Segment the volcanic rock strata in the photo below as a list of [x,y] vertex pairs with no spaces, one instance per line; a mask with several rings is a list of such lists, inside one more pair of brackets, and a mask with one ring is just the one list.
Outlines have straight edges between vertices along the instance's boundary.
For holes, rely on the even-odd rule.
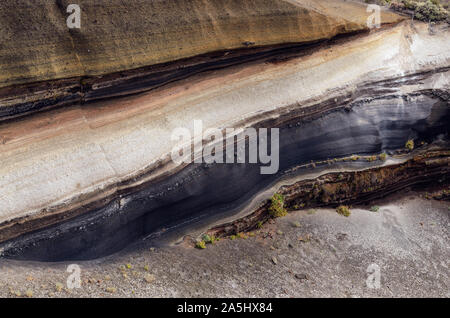
[[[446,187],[450,173],[448,136],[450,124],[449,93],[450,52],[449,31],[445,25],[435,25],[433,33],[425,23],[400,22],[402,18],[388,12],[383,13],[384,28],[368,31],[365,6],[351,2],[305,1],[225,1],[225,10],[215,1],[177,1],[141,1],[141,12],[123,9],[118,2],[112,2],[109,16],[127,18],[131,31],[118,30],[115,39],[108,36],[106,11],[97,10],[82,21],[89,28],[77,35],[61,28],[60,40],[67,36],[77,44],[65,53],[48,50],[56,45],[53,38],[27,48],[33,52],[19,48],[26,40],[14,41],[0,51],[0,66],[5,70],[0,98],[3,120],[0,124],[0,236],[2,254],[7,257],[46,261],[89,259],[108,255],[140,240],[162,241],[164,237],[176,240],[186,234],[199,233],[213,227],[219,236],[254,226],[256,221],[267,218],[268,199],[277,191],[285,196],[289,208],[364,202],[407,187],[436,182]],[[180,143],[170,137],[179,126],[193,131],[193,123],[200,120],[208,128],[279,128],[279,171],[274,174],[261,174],[260,164],[177,164],[171,160],[170,151]],[[144,32],[133,24],[143,15],[156,9],[167,18],[155,17]],[[49,21],[55,20],[65,3],[48,1]],[[97,39],[105,36],[102,46],[85,53]],[[189,11],[181,25],[175,18],[182,11]],[[87,0],[82,5],[89,13],[95,6]],[[33,63],[28,72],[21,72],[24,63]],[[18,55],[6,62],[7,51]],[[7,6],[0,5],[0,16],[4,17]],[[89,29],[95,19],[99,28]],[[76,41],[84,33],[84,42]],[[38,109],[47,111],[30,114]],[[46,54],[56,54],[53,60]]]
[[[80,29],[68,29],[66,25],[66,8],[72,2],[67,0],[47,1],[5,0],[0,7],[0,19],[2,26],[0,37],[0,119],[11,118],[34,111],[145,91],[204,70],[221,68],[227,66],[294,50],[300,46],[330,39],[338,35],[364,31],[368,31],[366,6],[337,1],[330,7],[325,1],[239,0],[186,0],[182,1],[170,0],[135,1],[103,0],[99,1],[85,0],[76,1],[82,9]],[[403,18],[388,12],[383,12],[382,19],[383,24],[397,23]]]

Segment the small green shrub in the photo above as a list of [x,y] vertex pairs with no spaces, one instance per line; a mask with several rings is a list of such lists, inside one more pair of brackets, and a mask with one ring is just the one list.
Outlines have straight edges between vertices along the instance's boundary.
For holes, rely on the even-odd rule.
[[243,239],[247,239],[248,237],[248,236],[241,232],[240,231],[237,235],[237,238]]
[[441,5],[439,0],[428,0],[424,1],[410,0],[402,0],[402,3],[406,9],[414,11],[414,17],[419,20],[427,22],[432,21],[439,21],[447,19],[449,15],[446,9]]
[[372,206],[370,209],[371,212],[378,212],[380,208],[379,206]]
[[206,249],[206,245],[205,241],[201,240],[202,241],[198,241],[196,244],[196,248],[201,249]]
[[284,198],[281,194],[275,193],[271,199],[271,205],[269,209],[269,213],[271,216],[276,218],[281,217],[287,215],[287,211],[284,206]]
[[342,205],[340,206],[336,209],[337,213],[342,215],[346,217],[349,217],[351,213],[350,210],[348,206],[344,206]]
[[411,139],[407,141],[405,145],[406,148],[411,151],[413,150],[415,146],[414,144],[414,140],[411,140]]
[[202,240],[207,244],[213,244],[217,241],[220,239],[218,239],[213,235],[204,234],[202,237]]
[[210,236],[208,234],[204,234],[202,237],[202,240],[206,243],[211,243],[211,241],[212,241]]

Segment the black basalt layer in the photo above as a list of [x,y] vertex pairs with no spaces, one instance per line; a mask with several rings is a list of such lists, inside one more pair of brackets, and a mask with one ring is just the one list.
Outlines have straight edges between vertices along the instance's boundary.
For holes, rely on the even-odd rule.
[[[284,177],[291,168],[317,161],[354,155],[367,155],[404,149],[407,140],[431,142],[437,138],[448,139],[450,123],[450,112],[447,101],[427,93],[401,96],[380,96],[376,98],[355,101],[344,108],[337,108],[314,118],[292,119],[280,125],[280,168],[278,173],[273,175],[260,175],[260,166],[253,164],[191,164],[181,171],[161,181],[147,185],[136,192],[122,195],[102,208],[60,224],[22,236],[2,244],[4,257],[26,260],[48,261],[79,260],[98,258],[117,252],[133,242],[150,237],[159,237],[165,233],[183,233],[203,223],[225,216],[230,216],[251,200],[259,192]],[[363,168],[374,164],[366,161],[356,161],[348,164]],[[312,172],[312,168],[307,168],[307,172]],[[304,173],[300,168],[296,173]]]

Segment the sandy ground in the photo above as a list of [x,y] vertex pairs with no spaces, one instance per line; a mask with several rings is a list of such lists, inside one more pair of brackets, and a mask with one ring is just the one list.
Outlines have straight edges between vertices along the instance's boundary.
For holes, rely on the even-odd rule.
[[[378,212],[369,211],[370,207],[353,207],[349,218],[338,215],[333,209],[323,209],[298,211],[264,226],[249,238],[223,239],[201,251],[185,244],[172,247],[152,248],[148,246],[130,249],[100,260],[76,263],[80,268],[81,288],[69,289],[67,282],[71,274],[66,271],[69,263],[27,263],[0,259],[0,297],[277,297],[450,297],[450,240],[449,236],[450,203],[427,200],[417,193],[409,192],[399,197],[394,196],[376,203],[380,208]],[[377,283],[378,271],[380,279],[378,288]]]

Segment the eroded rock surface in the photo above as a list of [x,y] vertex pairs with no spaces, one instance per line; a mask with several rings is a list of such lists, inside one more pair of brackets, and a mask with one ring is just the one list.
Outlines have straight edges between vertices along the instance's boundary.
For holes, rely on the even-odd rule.
[[[370,206],[353,207],[350,219],[340,216],[332,209],[324,209],[296,211],[256,231],[246,239],[224,239],[202,250],[181,246],[151,248],[147,245],[124,251],[104,259],[77,263],[82,269],[81,275],[82,283],[81,288],[69,290],[65,285],[68,275],[66,267],[74,262],[49,264],[0,260],[0,297],[15,297],[18,292],[24,296],[27,290],[31,290],[34,297],[211,297],[356,297],[449,297],[450,280],[448,273],[450,254],[448,242],[450,225],[448,203],[419,198],[425,194],[411,191],[401,196],[389,197],[374,203],[379,206],[378,212],[369,212]],[[380,271],[380,288],[369,288],[367,282],[370,274],[374,272],[374,265]],[[145,279],[150,273],[155,280],[149,284]],[[271,261],[274,257],[278,260],[276,265]],[[128,270],[124,264],[128,264],[132,267]],[[57,289],[59,283],[63,288]]]
[[[289,46],[315,42],[332,38],[338,35],[367,30],[366,19],[369,14],[365,11],[366,7],[359,4],[348,4],[344,1],[335,1],[331,8],[325,2],[269,0],[207,0],[188,0],[184,1],[166,0],[138,1],[129,2],[104,0],[100,1],[81,0],[76,3],[81,6],[82,27],[78,29],[69,29],[66,24],[66,9],[71,2],[64,0],[19,1],[7,0],[0,7],[0,19],[2,26],[0,33],[0,89],[0,119],[14,117],[27,112],[131,93],[148,89],[201,70],[221,67],[238,62],[254,51],[269,51],[281,46]],[[383,24],[396,23],[403,18],[392,13],[383,12],[382,19]],[[229,56],[229,52],[237,49],[242,50]]]
[[[7,44],[0,53],[6,67],[0,96],[3,120],[0,124],[0,239],[4,256],[47,261],[95,258],[111,254],[140,239],[166,236],[177,237],[245,217],[266,204],[269,197],[281,187],[294,205],[304,203],[336,204],[343,201],[356,202],[371,194],[379,196],[438,178],[443,185],[448,181],[449,86],[450,54],[449,32],[445,25],[435,25],[432,33],[427,24],[410,22],[392,13],[382,11],[383,28],[369,31],[366,24],[368,14],[364,5],[343,1],[245,1],[228,1],[224,11],[216,1],[191,1],[175,6],[169,1],[145,1],[138,11],[111,1],[111,12],[101,10],[89,1],[82,3],[88,29],[72,32],[64,29],[64,22],[54,22],[65,2],[38,7],[21,4],[25,11],[49,9],[49,21],[60,25],[60,43],[50,36],[39,46],[20,38]],[[169,156],[177,142],[170,137],[176,127],[192,129],[194,120],[202,120],[204,127],[280,127],[280,169],[275,175],[262,175],[258,165],[239,165],[175,164]],[[342,182],[333,178],[356,175],[367,168],[374,171]],[[331,176],[332,182],[321,182],[321,192],[315,197],[313,185]],[[160,16],[152,20],[141,16],[160,8]],[[52,106],[62,107],[34,114],[29,112]],[[8,1],[0,10],[0,16],[4,17],[10,5]],[[60,54],[58,48],[65,48],[64,40],[75,43]],[[182,20],[176,20],[177,12],[189,11]],[[22,55],[7,62],[8,52]],[[126,21],[112,32],[116,19]],[[142,20],[149,24],[148,29],[134,24]],[[104,37],[103,47],[90,47]],[[415,149],[405,148],[407,141],[414,141]],[[20,63],[34,64],[27,72]],[[26,50],[19,48],[24,43],[31,43]],[[2,36],[13,30],[11,23]]]

